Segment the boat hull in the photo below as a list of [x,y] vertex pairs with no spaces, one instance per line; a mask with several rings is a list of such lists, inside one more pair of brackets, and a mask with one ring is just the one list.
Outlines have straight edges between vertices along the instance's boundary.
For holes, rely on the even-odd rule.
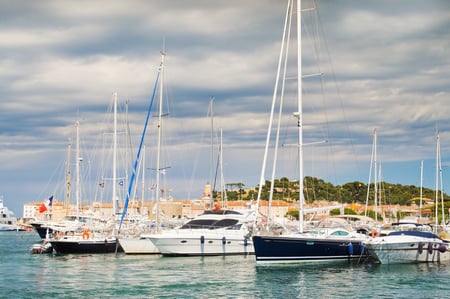
[[211,234],[207,234],[207,232],[194,232],[196,233],[184,234],[173,234],[153,235],[150,238],[155,245],[164,256],[212,256],[235,255],[247,255],[254,254],[254,248],[251,240],[243,236],[238,236],[222,235],[215,233]]
[[369,256],[361,240],[346,239],[311,238],[300,236],[253,236],[253,242],[255,249],[256,263],[292,263],[315,262],[345,261],[356,260],[363,260]]
[[41,239],[45,239],[47,236],[48,235],[52,235],[54,233],[52,229],[47,227],[41,226],[33,226],[36,231],[37,232]]
[[160,252],[150,239],[149,237],[143,236],[142,237],[130,238],[119,238],[119,242],[125,254],[160,254]]
[[0,231],[23,231],[25,230],[16,225],[0,225]]
[[51,240],[50,242],[55,252],[61,254],[83,254],[106,253],[110,253],[121,252],[123,251],[120,245],[115,239],[97,239],[79,240],[63,239],[58,240]]
[[439,262],[449,261],[450,257],[449,244],[437,238],[429,238],[417,236],[399,235],[393,235],[391,236],[377,237],[367,242],[366,247],[375,259],[382,264],[395,264],[416,263]]

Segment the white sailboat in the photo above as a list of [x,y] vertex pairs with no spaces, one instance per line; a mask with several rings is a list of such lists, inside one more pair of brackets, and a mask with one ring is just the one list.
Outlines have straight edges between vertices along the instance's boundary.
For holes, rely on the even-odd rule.
[[391,232],[385,236],[375,237],[365,241],[365,245],[374,259],[382,264],[420,263],[421,262],[441,262],[450,260],[450,244],[442,239],[437,235],[439,226],[438,224],[439,186],[439,181],[442,187],[442,168],[440,156],[440,138],[438,133],[436,140],[436,192],[435,205],[436,209],[435,218],[435,228],[433,232],[431,227],[422,225],[418,223],[414,225],[399,225],[400,229]]
[[[299,200],[299,227],[296,233],[287,231],[280,234],[267,233],[261,230],[252,237],[257,263],[292,263],[313,262],[358,260],[368,256],[361,241],[368,239],[366,235],[340,228],[322,229],[308,233],[304,232],[304,189],[303,182],[304,178],[303,169],[303,126],[302,103],[302,84],[301,23],[301,1],[297,0],[296,11],[293,10],[294,2],[292,0],[288,2],[283,40],[280,56],[277,78],[279,79],[283,56],[285,58],[284,69],[286,69],[288,53],[290,26],[293,14],[297,16],[297,84],[298,110],[293,114],[297,118],[298,136]],[[273,114],[276,98],[278,80],[275,88],[270,121],[266,143],[266,149],[263,162],[263,168],[261,173],[260,190],[258,194],[258,203],[260,199],[261,187],[264,183],[264,175],[271,130]],[[272,179],[276,166],[278,140],[277,134],[275,149]],[[284,91],[284,83],[287,77],[284,73],[282,90]],[[281,107],[284,95],[282,91],[280,102]]]
[[[139,231],[138,229],[137,235],[129,235],[126,233],[126,229],[122,230],[119,238],[119,242],[123,250],[127,254],[159,254],[160,252],[150,239],[153,233],[155,233],[159,231],[161,219],[160,218],[159,203],[160,197],[159,190],[161,189],[160,184],[161,174],[164,170],[161,166],[161,146],[163,122],[163,91],[165,52],[161,50],[161,61],[159,71],[159,103],[158,122],[157,126],[158,132],[156,165],[156,181],[154,186],[153,186],[156,191],[155,206],[155,229],[152,229],[147,226],[144,226],[145,231]],[[142,139],[145,135],[146,125],[142,137]]]

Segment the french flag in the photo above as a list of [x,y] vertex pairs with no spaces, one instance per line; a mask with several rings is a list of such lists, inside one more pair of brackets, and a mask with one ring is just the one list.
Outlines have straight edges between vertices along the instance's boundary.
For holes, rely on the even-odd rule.
[[51,195],[47,201],[42,203],[39,209],[39,212],[42,213],[46,211],[47,211],[48,208],[52,206],[53,198],[53,194],[52,197]]

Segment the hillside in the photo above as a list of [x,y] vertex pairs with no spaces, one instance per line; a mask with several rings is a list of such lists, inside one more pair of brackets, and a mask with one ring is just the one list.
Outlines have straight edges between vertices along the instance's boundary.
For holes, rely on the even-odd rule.
[[[366,204],[367,194],[369,191],[369,205],[374,205],[374,185],[370,184],[369,189],[367,184],[357,181],[351,182],[341,185],[335,185],[318,178],[307,176],[304,181],[305,191],[305,199],[308,204],[318,200],[335,201],[342,203],[353,203]],[[379,182],[377,195],[379,199],[378,204],[393,205],[397,204],[402,205],[420,204],[420,187],[409,185],[393,184],[386,182]],[[275,179],[273,199],[291,202],[297,201],[299,197],[298,186],[298,180],[291,181],[287,178]],[[227,194],[228,200],[249,200],[256,199],[259,186],[252,188],[244,188],[244,183],[235,183],[233,184],[227,184],[228,189]],[[427,188],[422,188],[422,194],[423,202],[428,201],[434,201],[436,194],[435,190]],[[269,199],[269,192],[270,182],[267,180],[262,190],[262,199]],[[450,205],[450,201],[448,195],[444,193],[443,196],[446,207]],[[219,193],[215,192],[214,197],[220,197]],[[438,197],[440,202],[441,196],[440,191]]]

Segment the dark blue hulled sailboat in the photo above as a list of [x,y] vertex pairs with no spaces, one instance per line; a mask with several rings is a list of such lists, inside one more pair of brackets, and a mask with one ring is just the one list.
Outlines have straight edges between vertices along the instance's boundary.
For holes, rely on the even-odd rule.
[[319,262],[359,260],[365,259],[368,255],[362,242],[368,238],[361,234],[341,229],[335,229],[321,234],[308,233],[286,234],[276,236],[264,235],[257,235],[253,236],[253,242],[255,253],[257,263],[286,263]]
[[[278,233],[268,232],[266,235],[262,230],[256,233],[252,238],[254,246],[256,259],[257,263],[288,263],[333,261],[359,259],[369,256],[362,243],[369,236],[352,231],[340,228],[323,228],[305,233],[303,226],[304,204],[303,170],[302,95],[301,42],[301,5],[300,0],[297,0],[297,72],[298,84],[297,88],[298,102],[298,111],[293,114],[298,121],[299,200],[299,232],[294,232]],[[289,0],[287,11],[277,78],[280,78],[281,61],[283,56],[287,60],[287,50],[288,38],[286,32],[290,32],[290,22],[295,14],[293,10],[294,5],[293,0]],[[271,129],[272,129],[270,124],[266,142],[266,149],[261,176],[261,182],[264,182],[264,175]],[[272,125],[273,114],[276,98],[277,84],[275,89],[270,122]],[[261,183],[258,195],[258,207],[260,199],[261,190],[263,183]],[[278,135],[276,139],[278,143]]]

